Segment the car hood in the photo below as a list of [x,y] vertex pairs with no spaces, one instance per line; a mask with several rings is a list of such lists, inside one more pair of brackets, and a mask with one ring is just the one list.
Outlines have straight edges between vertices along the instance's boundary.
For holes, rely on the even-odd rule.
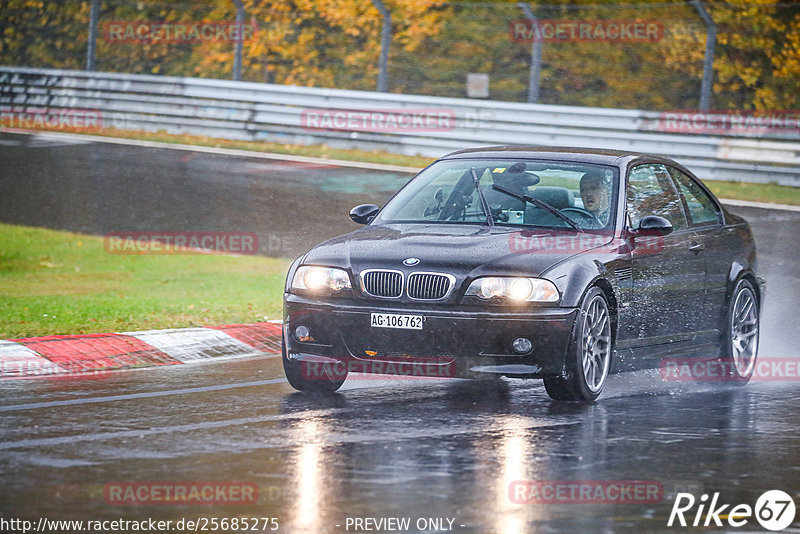
[[[449,224],[427,225],[423,224],[389,225],[369,226],[324,242],[313,249],[304,258],[303,263],[351,268],[354,273],[370,268],[384,268],[408,271],[433,271],[465,276],[478,276],[484,274],[500,274],[538,276],[552,266],[570,257],[608,243],[612,237],[563,231],[531,229],[521,230],[515,228]],[[402,262],[409,258],[417,258],[419,263],[409,267]]]

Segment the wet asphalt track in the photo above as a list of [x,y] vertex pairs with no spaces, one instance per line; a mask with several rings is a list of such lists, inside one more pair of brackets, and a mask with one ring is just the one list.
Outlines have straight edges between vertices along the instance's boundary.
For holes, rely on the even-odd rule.
[[[269,358],[123,372],[91,378],[64,378],[0,381],[0,517],[68,519],[171,519],[207,517],[276,517],[282,532],[345,532],[348,517],[451,518],[454,532],[558,532],[681,531],[665,527],[673,501],[670,494],[660,504],[512,504],[508,497],[509,484],[516,480],[644,480],[660,482],[667,493],[682,488],[719,494],[724,503],[753,503],[764,490],[783,489],[800,505],[800,381],[755,382],[745,387],[663,381],[656,371],[613,375],[600,402],[589,406],[552,404],[538,381],[510,380],[495,386],[465,381],[399,381],[354,375],[335,397],[317,398],[294,393],[282,379],[279,358]],[[110,145],[60,143],[0,133],[0,217],[1,221],[96,233],[125,230],[255,231],[281,247],[261,252],[292,256],[323,238],[353,228],[345,212],[364,200],[379,203],[408,176]],[[762,275],[768,284],[760,357],[797,357],[800,223],[800,213],[735,208],[750,220],[757,238]],[[121,506],[105,502],[104,487],[119,482],[239,481],[259,486],[256,504],[189,506],[167,505]],[[761,530],[752,519],[747,530]]]
[[314,164],[247,158],[223,157],[195,152],[79,142],[70,143],[46,137],[33,137],[0,133],[0,222],[62,229],[99,235],[115,232],[253,232],[259,236],[260,253],[273,256],[297,257],[319,241],[358,228],[346,214],[357,204],[369,202],[382,203],[413,175]]

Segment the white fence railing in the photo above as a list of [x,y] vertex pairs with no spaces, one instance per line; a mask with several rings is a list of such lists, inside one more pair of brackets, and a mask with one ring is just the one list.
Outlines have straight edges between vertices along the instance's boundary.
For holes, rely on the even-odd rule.
[[[61,121],[72,126],[101,126],[126,130],[162,131],[234,139],[259,140],[290,144],[324,143],[337,147],[435,156],[466,147],[512,144],[607,148],[668,155],[687,166],[704,179],[778,183],[800,187],[800,130],[746,136],[669,133],[662,130],[663,116],[657,112],[544,105],[301,87],[220,80],[58,70],[0,67],[0,105],[6,126],[16,120],[19,126],[36,125],[36,121]],[[442,124],[373,122],[366,127],[357,120],[364,110],[395,120],[407,112],[415,116],[442,117]],[[341,111],[331,123],[333,110]]]

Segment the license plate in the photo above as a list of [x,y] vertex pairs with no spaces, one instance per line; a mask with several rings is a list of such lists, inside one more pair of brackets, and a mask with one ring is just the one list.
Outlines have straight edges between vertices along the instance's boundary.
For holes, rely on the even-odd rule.
[[423,326],[423,316],[417,315],[385,314],[383,313],[371,313],[371,327],[407,329],[422,330]]

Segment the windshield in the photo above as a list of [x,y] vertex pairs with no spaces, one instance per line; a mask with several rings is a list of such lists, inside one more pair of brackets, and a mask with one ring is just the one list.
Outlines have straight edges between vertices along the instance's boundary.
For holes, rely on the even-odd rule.
[[465,223],[488,224],[487,216],[474,182],[472,171],[480,178],[480,186],[496,225],[529,226],[551,228],[578,228],[584,230],[607,229],[613,225],[612,216],[618,181],[618,173],[615,167],[598,165],[536,160],[516,160],[459,159],[439,161],[422,172],[389,201],[376,220],[377,223]]

